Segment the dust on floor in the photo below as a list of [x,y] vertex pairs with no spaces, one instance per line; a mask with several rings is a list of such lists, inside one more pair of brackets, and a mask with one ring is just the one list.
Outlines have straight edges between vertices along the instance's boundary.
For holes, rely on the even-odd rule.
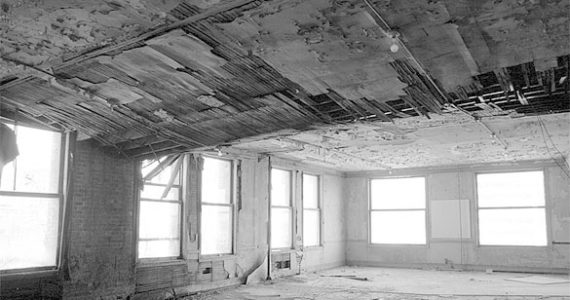
[[[511,281],[512,278],[523,278],[529,274],[468,272],[402,269],[349,267],[342,267],[316,273],[309,273],[275,280],[256,285],[246,285],[235,288],[216,291],[189,296],[184,299],[209,300],[223,300],[234,299],[257,300],[261,299],[276,300],[329,300],[343,299],[366,300],[420,299],[425,300],[481,299],[488,300],[501,300],[560,299],[570,300],[570,287],[569,283],[551,284],[545,285]],[[563,281],[569,277],[561,275],[546,275],[551,278]]]

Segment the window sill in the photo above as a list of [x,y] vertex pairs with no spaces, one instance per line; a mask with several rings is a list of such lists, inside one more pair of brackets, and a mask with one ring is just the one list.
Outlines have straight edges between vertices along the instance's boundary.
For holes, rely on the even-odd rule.
[[295,249],[289,248],[278,248],[276,249],[271,249],[271,253],[291,253],[296,251]]
[[384,248],[382,247],[389,248],[407,247],[424,248],[428,248],[428,244],[427,243],[425,244],[382,244],[368,243],[368,246],[374,248]]
[[41,278],[48,277],[57,276],[60,270],[54,267],[52,268],[46,268],[24,269],[4,270],[0,271],[0,277],[4,279],[11,278],[17,278],[21,277],[32,278]]
[[311,246],[303,247],[303,251],[319,251],[324,250],[324,246],[323,245],[320,245],[316,246]]
[[503,248],[520,249],[529,248],[533,249],[540,248],[547,248],[552,246],[552,244],[548,244],[546,245],[477,245],[478,248]]
[[142,267],[140,268],[148,267],[165,266],[186,264],[185,260],[181,258],[177,258],[173,259],[142,259],[138,261],[137,262],[136,267]]
[[220,255],[214,254],[210,254],[212,255],[200,255],[198,260],[199,262],[216,261],[223,260],[234,259],[236,258],[236,254],[218,254]]

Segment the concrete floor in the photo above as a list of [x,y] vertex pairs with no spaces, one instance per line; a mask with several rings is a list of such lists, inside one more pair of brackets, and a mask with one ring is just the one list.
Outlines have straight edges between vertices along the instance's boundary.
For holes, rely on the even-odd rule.
[[536,299],[570,299],[570,283],[542,284],[524,283],[512,281],[510,279],[534,276],[546,277],[558,280],[567,280],[569,276],[559,275],[538,275],[515,273],[498,273],[443,271],[379,268],[343,267],[320,272],[306,274],[285,278],[276,279],[272,282],[256,285],[244,286],[192,296],[188,299],[212,300],[233,299],[279,299],[298,300],[307,299],[311,300],[330,299],[364,299],[368,300],[395,299],[423,299],[427,300],[452,299],[515,299],[519,300]]

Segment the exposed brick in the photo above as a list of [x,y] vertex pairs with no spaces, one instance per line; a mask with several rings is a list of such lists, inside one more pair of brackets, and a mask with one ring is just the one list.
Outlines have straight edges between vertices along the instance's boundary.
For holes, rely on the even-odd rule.
[[112,296],[118,298],[134,293],[135,278],[134,273],[134,264],[135,246],[134,242],[135,226],[134,214],[135,204],[135,179],[136,161],[122,158],[107,154],[92,142],[79,142],[77,145],[76,158],[72,175],[73,179],[69,240],[70,246],[68,257],[69,273],[70,280],[63,283],[63,293],[65,298],[81,298],[87,295],[102,297]]

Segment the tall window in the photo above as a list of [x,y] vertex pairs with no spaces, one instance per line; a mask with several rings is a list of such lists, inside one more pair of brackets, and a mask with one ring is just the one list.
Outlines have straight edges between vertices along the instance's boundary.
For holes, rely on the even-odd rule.
[[302,196],[303,204],[303,246],[318,246],[321,242],[320,232],[321,230],[320,226],[321,214],[320,206],[319,177],[314,175],[303,174],[303,192]]
[[140,193],[139,214],[139,223],[138,258],[153,258],[180,257],[181,247],[181,238],[182,186],[182,156],[175,157],[169,156],[158,160],[143,161],[142,166],[142,173],[144,180],[143,188]]
[[271,169],[271,248],[275,249],[284,248],[292,248],[292,243],[292,172],[278,169]]
[[233,217],[234,211],[232,185],[232,161],[204,157],[204,161],[201,180],[201,221],[200,225],[201,235],[200,251],[202,255],[221,254],[227,254],[232,253],[233,247]]
[[374,179],[370,180],[370,239],[372,244],[425,244],[426,240],[425,207],[426,207],[425,186],[425,178],[421,177],[406,178]]
[[62,135],[57,132],[44,130],[2,122],[15,131],[19,154],[15,160],[3,167],[0,185],[0,270],[32,268],[39,267],[53,267],[57,265],[60,208],[62,203],[61,180]]
[[542,171],[534,171],[530,172],[520,172],[485,174],[477,174],[479,230],[479,241],[481,245],[543,246],[547,246],[545,200],[544,187],[544,177]]

